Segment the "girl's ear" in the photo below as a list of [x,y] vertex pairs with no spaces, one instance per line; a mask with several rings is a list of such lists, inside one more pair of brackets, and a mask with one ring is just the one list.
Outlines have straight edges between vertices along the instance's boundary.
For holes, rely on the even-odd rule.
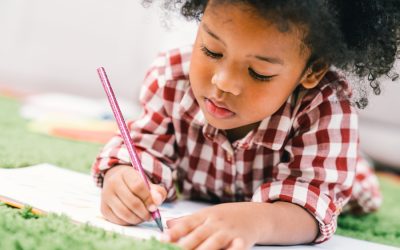
[[310,89],[316,86],[321,80],[329,69],[329,65],[328,64],[318,61],[314,63],[307,69],[300,82],[300,84],[302,84],[304,88],[309,89]]

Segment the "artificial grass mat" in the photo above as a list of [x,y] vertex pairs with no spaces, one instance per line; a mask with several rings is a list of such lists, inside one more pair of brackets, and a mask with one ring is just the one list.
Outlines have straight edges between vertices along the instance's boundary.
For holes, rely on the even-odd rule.
[[0,204],[0,249],[27,249],[100,249],[108,250],[111,249],[138,249],[142,250],[159,249],[178,249],[174,246],[164,244],[153,239],[145,241],[136,241],[132,239],[115,233],[109,232],[83,224],[72,224],[68,217],[51,214],[44,216],[36,216],[28,211],[14,209]]
[[[0,249],[174,249],[174,246],[161,243],[155,240],[141,241],[81,224],[75,224],[65,217],[52,214],[45,216],[36,217],[26,211],[22,211],[0,204]],[[27,122],[18,115],[20,105],[18,101],[10,98],[0,96],[0,168],[14,168],[28,166],[45,162],[89,174],[91,164],[102,146],[101,144],[71,141],[35,133],[27,130]],[[387,178],[381,177],[379,178],[384,196],[384,202],[382,207],[378,212],[363,216],[343,215],[339,216],[337,234],[390,245],[400,246],[400,204],[397,198],[400,191],[400,185]]]

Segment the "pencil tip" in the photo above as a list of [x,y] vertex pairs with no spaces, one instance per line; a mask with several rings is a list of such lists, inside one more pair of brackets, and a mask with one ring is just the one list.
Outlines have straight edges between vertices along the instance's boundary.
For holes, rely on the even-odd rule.
[[161,219],[162,218],[156,218],[155,221],[157,225],[161,231],[162,233],[163,231],[163,225]]

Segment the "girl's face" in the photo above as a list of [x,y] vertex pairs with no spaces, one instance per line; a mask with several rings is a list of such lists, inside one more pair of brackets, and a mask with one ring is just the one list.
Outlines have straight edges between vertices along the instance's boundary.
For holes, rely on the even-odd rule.
[[275,25],[257,16],[242,5],[226,4],[209,4],[205,11],[199,27],[191,59],[190,74],[190,80],[194,95],[208,122],[216,128],[225,129],[241,128],[248,131],[265,118],[276,112],[287,99],[302,79],[301,78],[309,53],[306,48],[301,49],[301,32],[293,30],[285,33],[280,32]]

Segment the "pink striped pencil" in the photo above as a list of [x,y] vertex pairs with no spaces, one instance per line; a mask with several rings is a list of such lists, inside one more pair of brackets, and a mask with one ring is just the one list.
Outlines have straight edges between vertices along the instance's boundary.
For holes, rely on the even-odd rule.
[[[113,91],[111,85],[104,68],[100,66],[97,71],[103,86],[106,93],[117,123],[123,139],[126,146],[128,150],[131,161],[133,166],[140,174],[140,175],[146,184],[150,191],[150,185],[146,175],[143,169],[142,165],[136,152],[131,138],[126,124]],[[158,209],[151,213],[152,217],[158,225],[159,229],[163,232],[163,227],[162,223],[161,216]]]

